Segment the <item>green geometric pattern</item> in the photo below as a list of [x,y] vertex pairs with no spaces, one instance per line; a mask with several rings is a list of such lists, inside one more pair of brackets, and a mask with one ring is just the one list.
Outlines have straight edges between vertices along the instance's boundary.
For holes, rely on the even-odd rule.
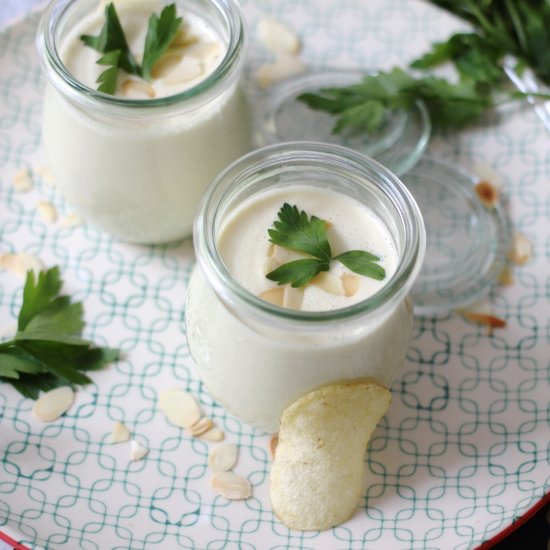
[[[40,143],[41,98],[44,86],[33,44],[37,18],[32,17],[0,33],[0,253],[26,251],[41,257],[48,266],[61,265],[66,291],[85,303],[88,338],[124,350],[124,360],[92,375],[95,383],[78,391],[75,404],[63,418],[45,425],[29,414],[33,404],[5,385],[0,385],[0,528],[32,548],[139,549],[403,549],[424,550],[473,548],[510,524],[549,490],[549,446],[550,240],[550,139],[531,108],[512,107],[473,130],[436,139],[430,152],[466,167],[483,161],[502,175],[508,212],[515,226],[534,244],[535,258],[515,272],[515,285],[496,290],[491,297],[497,315],[507,319],[508,326],[489,337],[484,329],[453,314],[440,319],[417,319],[407,362],[393,389],[393,404],[373,436],[368,455],[368,486],[362,508],[345,524],[323,533],[297,533],[278,523],[271,510],[268,491],[269,439],[237,421],[213,401],[197,379],[186,343],[184,318],[185,292],[194,260],[191,242],[148,247],[123,244],[89,225],[68,229],[43,223],[36,210],[37,200],[51,200],[62,215],[72,211],[55,190],[35,175],[35,191],[15,194],[10,183],[17,169],[45,165]],[[387,67],[405,62],[460,25],[424,2],[409,0],[347,0],[313,1],[242,0],[251,33],[249,72],[270,57],[256,41],[256,22],[266,14],[281,19],[300,32],[304,42],[303,57],[311,67]],[[240,445],[240,459],[234,471],[249,478],[254,496],[245,502],[229,502],[209,488],[208,443],[190,438],[166,421],[156,404],[158,392],[177,385],[197,395],[204,411],[226,432],[226,440]],[[0,272],[0,332],[13,324],[22,300],[22,282],[9,272]],[[110,445],[111,426],[120,419],[150,451],[144,461],[130,462],[128,444]]]

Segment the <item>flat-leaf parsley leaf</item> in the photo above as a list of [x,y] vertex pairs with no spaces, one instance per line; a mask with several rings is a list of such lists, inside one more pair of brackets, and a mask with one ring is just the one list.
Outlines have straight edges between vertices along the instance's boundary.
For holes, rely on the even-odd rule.
[[304,211],[300,211],[296,205],[292,206],[285,202],[278,213],[278,220],[273,223],[275,229],[267,229],[272,243],[288,249],[309,254],[312,258],[298,259],[284,264],[265,276],[280,285],[289,284],[294,288],[304,286],[323,271],[329,271],[331,260],[337,260],[356,273],[379,280],[385,279],[385,269],[375,262],[381,261],[379,257],[369,252],[357,250],[349,251],[333,257],[327,234],[327,227],[325,221],[315,216],[308,216]]
[[92,381],[84,372],[100,368],[119,359],[119,351],[115,349],[95,347],[92,342],[81,337],[81,333],[85,326],[82,303],[72,302],[68,296],[59,295],[62,284],[58,267],[40,272],[37,279],[32,271],[28,271],[23,292],[23,303],[19,312],[17,332],[11,340],[0,343],[0,380],[12,384],[23,396],[37,399],[40,390],[46,391],[61,385],[74,384],[85,384]]
[[113,2],[105,7],[105,23],[97,36],[83,35],[80,38],[85,45],[94,49],[104,55],[96,63],[110,67],[99,75],[97,81],[100,85],[97,90],[113,96],[116,91],[119,68],[129,74],[135,75],[149,81],[154,64],[167,50],[179,31],[183,20],[177,16],[175,3],[165,7],[159,16],[153,13],[149,18],[143,56],[141,65],[137,62],[130,49]]

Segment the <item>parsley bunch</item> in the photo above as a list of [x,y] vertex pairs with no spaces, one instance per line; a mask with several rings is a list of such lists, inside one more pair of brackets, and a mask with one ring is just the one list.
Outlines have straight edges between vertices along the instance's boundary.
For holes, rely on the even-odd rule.
[[333,257],[330,245],[327,238],[325,221],[315,216],[309,217],[304,211],[300,211],[297,207],[284,203],[278,214],[278,221],[274,221],[274,229],[269,229],[270,242],[288,249],[309,254],[312,258],[301,259],[289,262],[268,273],[266,277],[280,285],[290,283],[292,287],[300,287],[305,285],[321,272],[329,270],[331,260],[337,260],[354,272],[379,280],[385,279],[385,269],[376,263],[380,258],[368,252],[357,250],[348,251]]
[[80,37],[85,45],[96,50],[104,55],[96,63],[108,66],[108,68],[100,74],[97,81],[100,85],[97,90],[111,95],[115,94],[119,68],[130,74],[135,75],[151,81],[151,71],[156,62],[164,54],[179,31],[182,23],[182,18],[177,17],[175,4],[170,4],[163,9],[160,15],[152,14],[149,19],[143,57],[141,67],[137,62],[130,49],[113,2],[105,7],[105,22],[98,36],[84,35]]
[[92,381],[84,372],[98,369],[111,362],[119,360],[119,351],[115,349],[95,347],[91,341],[81,338],[81,333],[85,325],[82,302],[71,303],[70,297],[59,294],[62,284],[58,267],[39,273],[37,280],[31,270],[27,274],[23,295],[23,303],[18,316],[17,332],[13,339],[0,343],[0,380],[12,384],[23,396],[37,399],[40,390],[46,391],[66,384],[85,384]]
[[333,132],[375,133],[381,129],[386,121],[388,112],[394,110],[412,110],[416,101],[424,101],[435,126],[446,129],[459,129],[477,120],[487,111],[504,102],[529,97],[550,98],[548,94],[524,93],[511,88],[504,66],[508,55],[518,59],[516,70],[520,71],[528,67],[545,82],[550,84],[550,4],[544,0],[527,0],[519,2],[512,0],[460,0],[429,0],[435,4],[465,19],[474,25],[475,32],[454,34],[446,41],[433,44],[431,50],[410,64],[410,68],[420,71],[428,71],[444,63],[451,63],[456,69],[459,78],[454,82],[429,74],[416,76],[400,68],[367,76],[358,84],[345,87],[323,89],[315,93],[306,93],[297,98],[311,108],[327,112],[337,117]]

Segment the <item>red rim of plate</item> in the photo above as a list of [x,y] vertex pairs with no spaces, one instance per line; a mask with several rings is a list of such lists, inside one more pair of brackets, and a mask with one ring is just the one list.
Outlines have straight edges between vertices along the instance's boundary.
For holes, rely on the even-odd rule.
[[6,534],[4,532],[0,531],[0,540],[12,546],[14,550],[30,550],[30,549],[22,545],[15,540],[10,537]]
[[491,538],[484,542],[474,550],[488,550],[494,547],[498,543],[503,541],[515,531],[525,524],[529,520],[533,517],[546,505],[550,503],[550,491],[522,515],[520,516],[507,527],[500,531]]
[[[538,513],[544,506],[550,503],[550,491],[522,515],[507,527],[480,545],[474,550],[489,550],[498,543],[503,541],[510,535]],[[0,540],[4,541],[12,546],[14,550],[30,550],[30,549],[22,545],[0,530]]]

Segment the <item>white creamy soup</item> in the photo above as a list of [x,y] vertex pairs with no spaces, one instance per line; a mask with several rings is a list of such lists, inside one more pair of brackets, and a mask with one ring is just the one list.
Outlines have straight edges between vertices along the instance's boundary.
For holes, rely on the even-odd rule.
[[[211,393],[231,412],[248,423],[264,431],[277,431],[279,418],[284,409],[303,394],[321,385],[338,380],[371,377],[388,387],[403,362],[411,333],[412,319],[410,304],[403,300],[381,308],[373,314],[325,327],[317,322],[308,327],[285,326],[284,320],[275,318],[273,324],[260,322],[224,303],[212,288],[199,267],[193,273],[188,293],[187,322],[187,336],[191,352],[198,366],[200,375]],[[234,278],[251,293],[258,295],[277,284],[265,278],[265,262],[271,246],[267,230],[271,228],[283,203],[287,202],[327,222],[327,234],[334,255],[353,249],[365,250],[377,255],[386,272],[386,277],[381,282],[361,275],[358,291],[352,296],[338,295],[312,284],[306,285],[299,310],[323,313],[356,304],[374,295],[390,281],[399,264],[399,253],[391,233],[383,220],[368,206],[344,194],[318,187],[298,185],[264,191],[247,199],[227,216],[219,231],[217,245],[221,259]],[[334,260],[329,272],[337,278],[350,271]]]
[[[224,33],[203,14],[196,10],[185,10],[185,2],[178,2],[178,15],[183,18],[182,34],[153,68],[151,81],[147,82],[119,69],[115,101],[75,88],[66,75],[58,75],[46,61],[45,67],[51,83],[46,92],[43,119],[43,139],[49,163],[57,184],[72,207],[85,219],[98,225],[120,239],[141,243],[166,242],[190,235],[196,206],[205,188],[225,166],[250,149],[251,143],[248,107],[239,85],[241,41],[232,38],[231,32],[241,32],[240,27]],[[80,36],[84,34],[98,36],[105,19],[103,9],[95,2],[76,0],[74,10],[92,5],[94,9],[83,10],[85,15],[75,23],[62,26],[56,38],[60,61],[74,80],[92,90],[97,88],[96,78],[106,68],[96,63],[101,54],[83,44]],[[134,0],[115,3],[121,24],[136,60],[141,61],[148,22],[152,13],[159,14],[166,3]],[[226,10],[231,3],[220,3]]]

